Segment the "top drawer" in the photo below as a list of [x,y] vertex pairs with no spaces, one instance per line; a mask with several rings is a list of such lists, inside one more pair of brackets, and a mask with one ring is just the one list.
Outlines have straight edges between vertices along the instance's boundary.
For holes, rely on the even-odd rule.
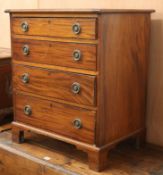
[[96,20],[94,17],[93,19],[87,18],[13,18],[12,21],[12,31],[14,34],[25,35],[37,36],[52,37],[69,38],[73,38],[92,39],[96,39]]

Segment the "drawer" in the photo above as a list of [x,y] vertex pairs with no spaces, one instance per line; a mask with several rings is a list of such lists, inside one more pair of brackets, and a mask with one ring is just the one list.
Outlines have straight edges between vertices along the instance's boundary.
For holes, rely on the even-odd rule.
[[63,66],[67,67],[84,69],[91,70],[96,70],[96,45],[86,44],[65,43],[61,42],[43,41],[24,39],[13,39],[12,48],[13,46],[13,57],[15,60],[28,62],[53,65]]
[[96,112],[74,107],[73,106],[65,105],[58,103],[37,98],[28,96],[25,96],[21,94],[17,94],[16,96],[15,94],[15,121],[16,121],[31,125],[40,129],[42,129],[66,136],[73,139],[92,144],[94,143],[95,123],[95,118]]
[[88,105],[95,105],[95,86],[96,80],[95,82],[96,77],[94,76],[80,74],[61,71],[56,70],[44,69],[33,67],[17,65],[13,65],[13,78],[14,88],[18,90],[32,93],[37,94],[43,96],[52,97],[57,99],[64,100],[77,104]]
[[13,18],[12,21],[12,32],[15,34],[24,35],[39,36],[52,37],[69,38],[73,38],[92,39],[96,39],[96,19],[92,18]]

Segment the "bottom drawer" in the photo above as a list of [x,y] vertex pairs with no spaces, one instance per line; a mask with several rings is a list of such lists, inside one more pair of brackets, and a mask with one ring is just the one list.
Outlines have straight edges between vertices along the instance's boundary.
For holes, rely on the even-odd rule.
[[26,124],[42,129],[49,131],[66,136],[73,139],[91,144],[94,144],[95,130],[95,118],[96,112],[80,108],[59,103],[41,99],[39,98],[28,96],[21,94],[16,93],[18,94],[15,94],[15,116],[14,120]]

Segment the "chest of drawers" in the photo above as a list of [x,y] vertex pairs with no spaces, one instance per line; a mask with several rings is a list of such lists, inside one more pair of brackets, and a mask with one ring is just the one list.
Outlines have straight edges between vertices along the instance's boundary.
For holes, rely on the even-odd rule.
[[146,82],[147,76],[147,65],[149,48],[150,18],[151,10],[49,10],[8,10],[11,18],[12,58],[13,78],[14,106],[13,141],[24,142],[24,131],[28,130],[54,138],[74,145],[78,148],[88,153],[89,167],[98,171],[102,170],[108,165],[108,151],[121,141],[134,136],[139,140],[144,135],[145,129]]

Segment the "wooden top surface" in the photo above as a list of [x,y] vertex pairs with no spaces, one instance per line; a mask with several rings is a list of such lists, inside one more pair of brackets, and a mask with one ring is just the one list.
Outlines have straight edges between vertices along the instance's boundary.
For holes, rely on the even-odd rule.
[[4,12],[11,13],[150,13],[155,12],[155,10],[149,9],[9,9]]
[[4,59],[11,58],[11,49],[5,48],[0,48],[0,60]]

